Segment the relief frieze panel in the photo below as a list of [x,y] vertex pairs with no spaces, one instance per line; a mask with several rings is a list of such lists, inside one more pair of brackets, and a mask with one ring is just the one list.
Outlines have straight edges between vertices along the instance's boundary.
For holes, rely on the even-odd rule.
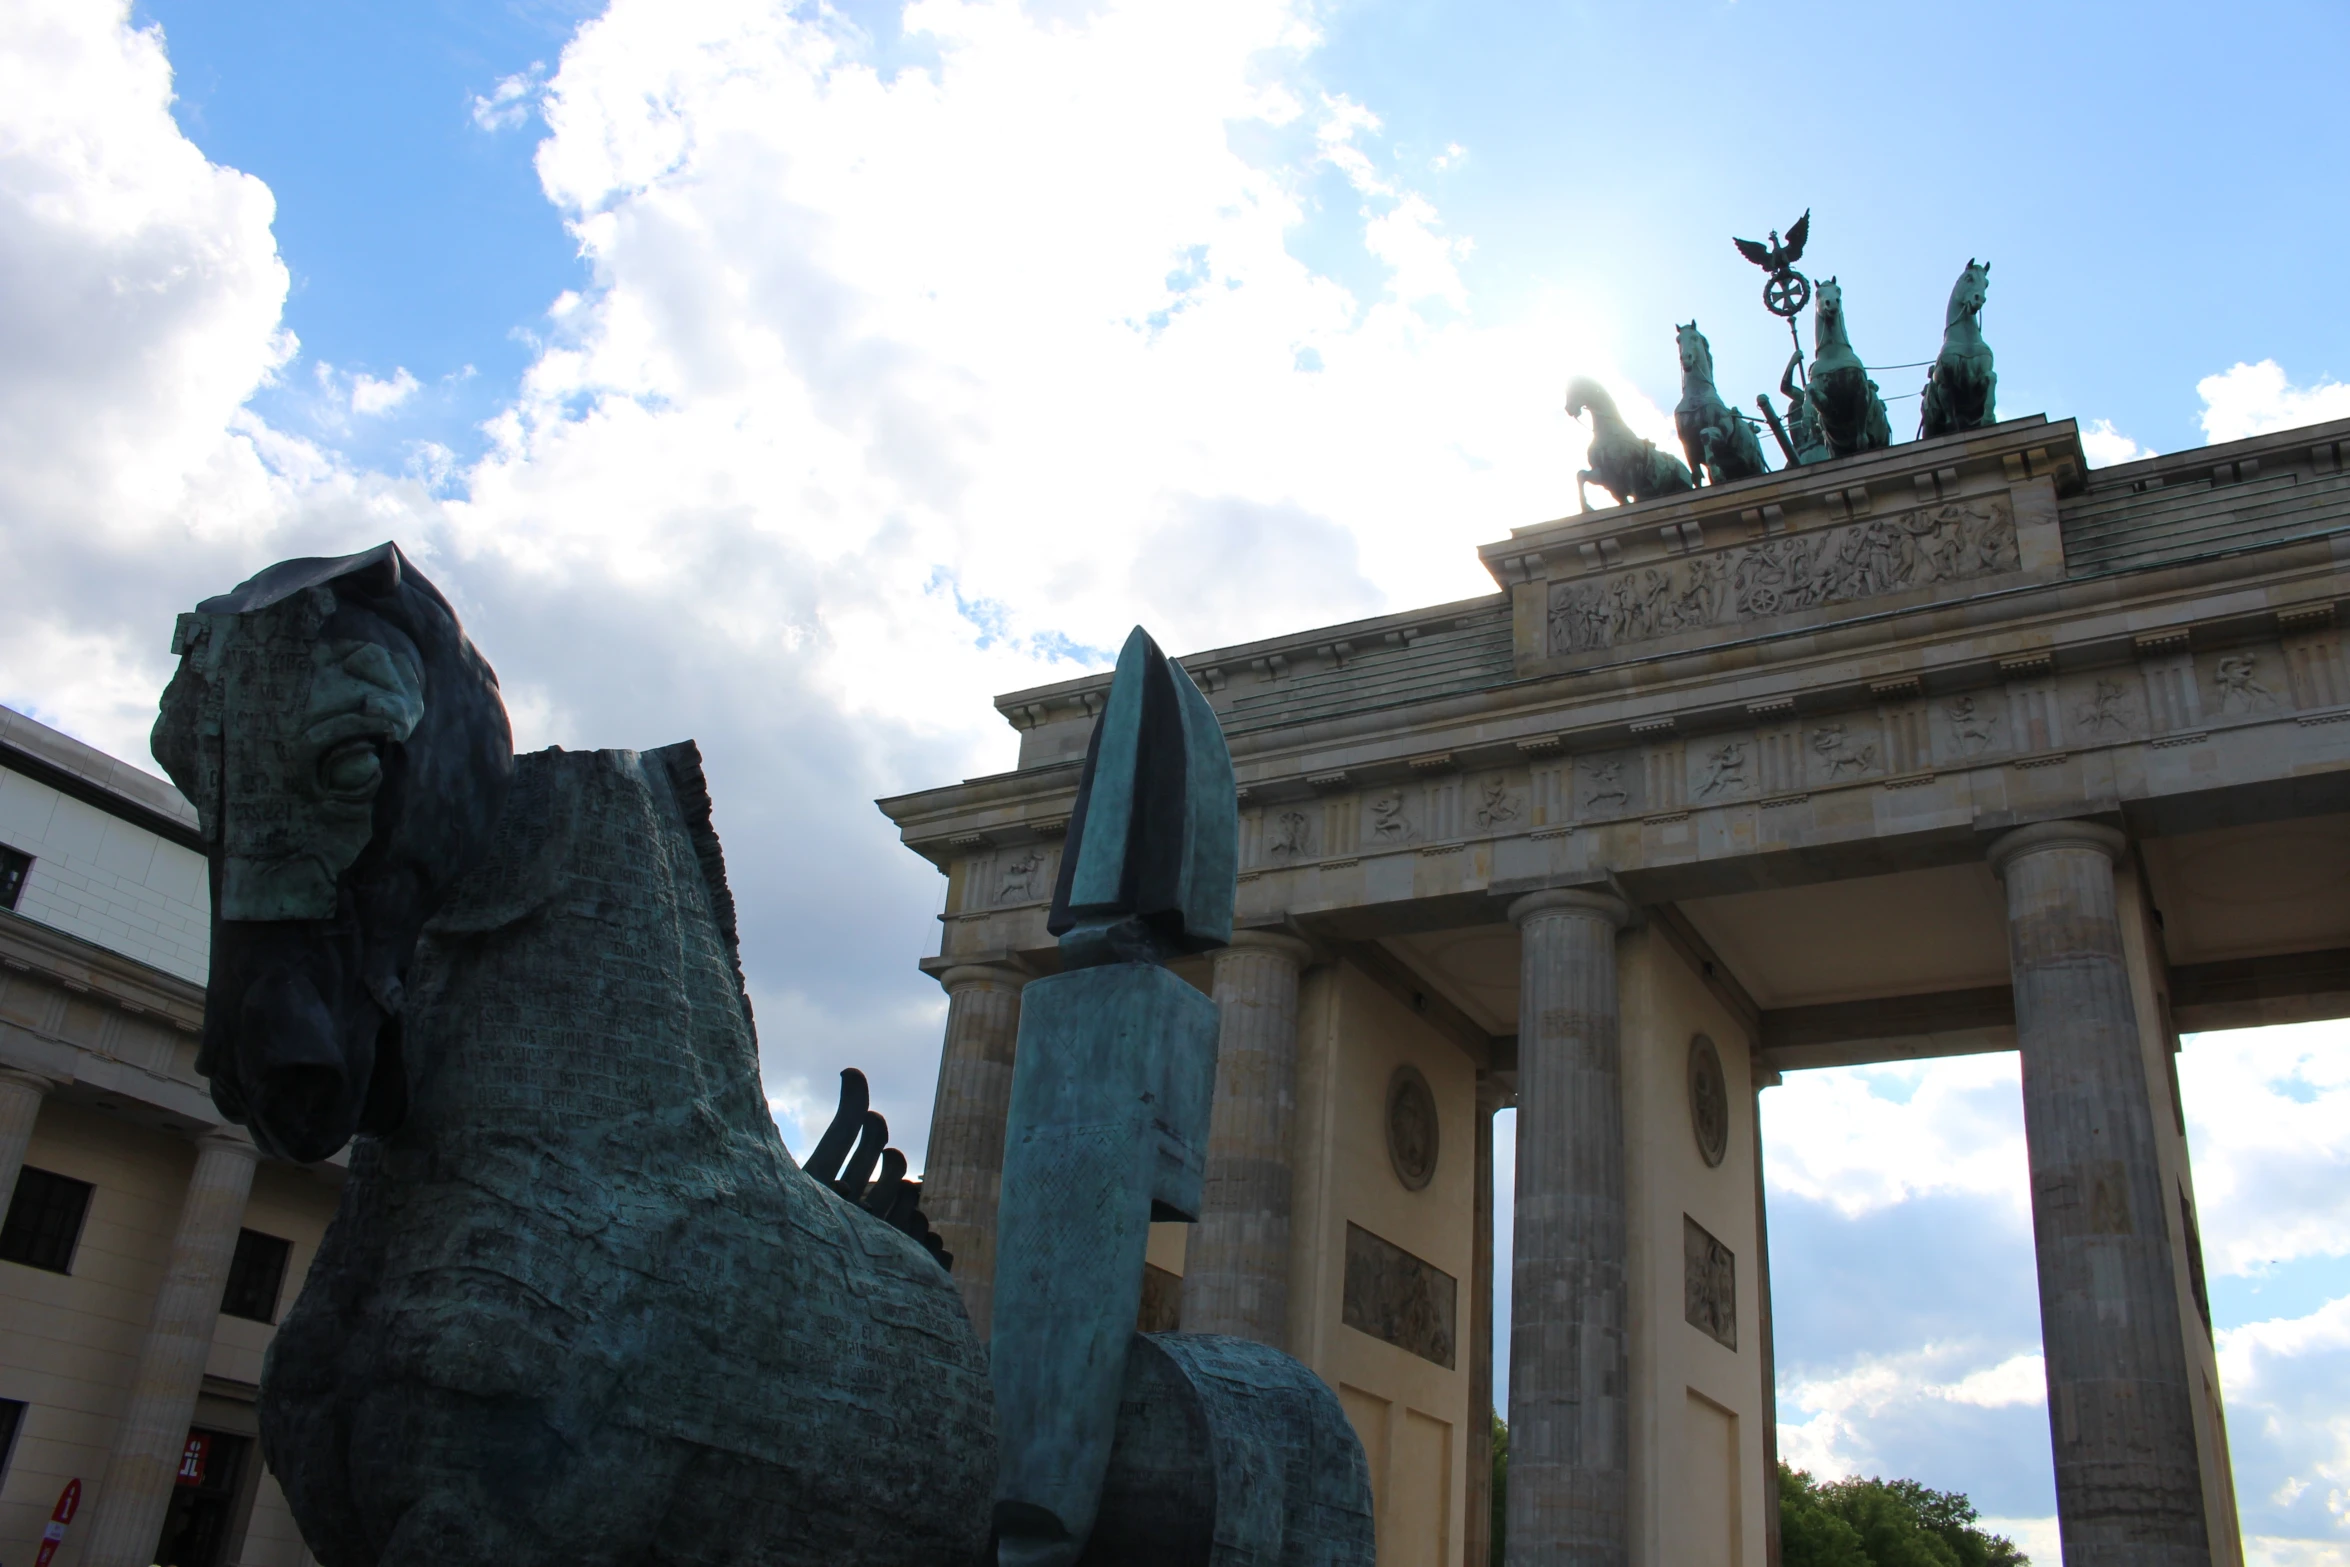
[[1603,650],[1641,640],[1765,619],[1806,609],[1872,598],[1939,583],[1970,580],[2022,570],[2013,514],[2005,497],[1993,496],[1761,540],[1735,548],[1553,585],[1548,602],[1547,648],[1552,657]]

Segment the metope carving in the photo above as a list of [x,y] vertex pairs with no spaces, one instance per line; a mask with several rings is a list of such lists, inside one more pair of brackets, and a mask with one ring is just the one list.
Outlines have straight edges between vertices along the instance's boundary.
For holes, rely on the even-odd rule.
[[1043,896],[1041,888],[1044,854],[1040,849],[1029,848],[1005,866],[998,890],[997,903],[1001,906],[1040,901]]
[[1582,805],[1586,813],[1629,808],[1630,793],[1622,778],[1624,759],[1620,757],[1586,760],[1581,765],[1584,786]]
[[1979,755],[1995,741],[1996,714],[1986,711],[1971,695],[1955,698],[1944,711],[1960,749],[1967,755]]
[[1552,587],[1548,613],[1548,643],[1551,657],[1601,650],[1634,641],[1728,625],[1945,582],[1973,579],[2021,569],[2020,550],[2006,499],[1997,496],[1764,540],[1740,547]]
[[1684,1214],[1685,1320],[1733,1352],[1737,1347],[1735,1263],[1733,1253],[1693,1219]]
[[1746,793],[1750,787],[1746,770],[1749,747],[1746,742],[1733,740],[1712,751],[1708,758],[1708,771],[1697,792],[1700,798],[1709,799],[1724,795]]
[[1480,788],[1480,799],[1475,812],[1477,825],[1488,830],[1497,830],[1519,821],[1522,814],[1518,797],[1510,788],[1506,775],[1497,773],[1486,778]]
[[1830,782],[1849,775],[1862,776],[1877,770],[1878,754],[1876,744],[1856,740],[1842,722],[1823,724],[1813,730],[1810,743],[1814,754],[1820,758]]
[[1271,819],[1267,854],[1280,859],[1299,859],[1309,855],[1311,848],[1311,820],[1304,811],[1293,809],[1278,813]]
[[2093,738],[2110,734],[2127,735],[2131,728],[2126,688],[2111,680],[2099,679],[2092,694],[2075,710],[2075,720],[2081,734]]
[[1372,796],[1367,804],[1373,839],[1388,843],[1409,842],[1415,834],[1407,812],[1405,796],[1401,790],[1389,789]]
[[2249,652],[2220,657],[2214,672],[2214,682],[2219,694],[2221,713],[2226,714],[2252,713],[2273,708],[2278,704],[2275,694],[2257,678],[2258,656]]

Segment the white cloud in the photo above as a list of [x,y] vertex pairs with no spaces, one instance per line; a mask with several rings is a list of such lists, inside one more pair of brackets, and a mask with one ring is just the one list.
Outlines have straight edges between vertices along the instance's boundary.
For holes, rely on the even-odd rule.
[[499,79],[489,95],[475,95],[471,101],[471,116],[478,129],[492,133],[518,127],[530,117],[543,86],[544,64],[534,61],[529,70]]
[[2090,467],[2104,467],[2151,457],[2159,454],[2118,431],[2109,419],[2096,419],[2081,428],[2080,439]]
[[2007,1053],[1791,1074],[1763,1100],[1771,1139],[1769,1177],[1773,1192],[1824,1203],[1849,1219],[1934,1193],[1980,1197],[2018,1217],[2028,1212],[2028,1173],[2022,1138],[2018,1058]]
[[2195,1161],[2194,1180],[2207,1266],[2214,1275],[2253,1275],[2302,1259],[2350,1256],[2350,1049],[2350,1024],[2325,1023],[2191,1036],[2179,1057],[2181,1088]]
[[1787,1463],[1825,1478],[1880,1472],[1880,1460],[1869,1428],[1894,1407],[1934,1403],[1992,1409],[2020,1406],[2045,1407],[2045,1373],[2041,1355],[2015,1354],[1988,1365],[1982,1363],[1983,1345],[1970,1343],[1931,1344],[1897,1354],[1860,1356],[1824,1374],[1782,1374],[1779,1392],[1781,1412],[1804,1414],[1804,1420],[1780,1420],[1780,1454]]
[[350,400],[352,412],[364,416],[380,415],[398,408],[418,390],[420,383],[406,368],[400,366],[389,379],[378,379],[361,371],[352,378]]
[[2231,441],[2276,430],[2350,417],[2350,384],[2325,379],[2305,388],[2288,382],[2284,369],[2271,358],[2255,364],[2239,362],[2227,371],[2205,377],[2196,386],[2205,406],[2200,417],[2206,438],[2214,442]]

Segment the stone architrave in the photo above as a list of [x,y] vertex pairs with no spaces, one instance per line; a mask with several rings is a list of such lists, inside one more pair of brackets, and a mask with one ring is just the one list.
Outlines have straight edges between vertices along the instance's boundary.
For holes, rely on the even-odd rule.
[[96,1502],[96,1514],[80,1558],[85,1567],[147,1567],[154,1559],[211,1348],[228,1271],[259,1156],[255,1145],[241,1137],[215,1132],[201,1140],[153,1312]]
[[1189,1235],[1182,1286],[1181,1326],[1185,1332],[1224,1334],[1286,1348],[1292,1209],[1292,1130],[1296,1105],[1299,976],[1312,954],[1306,942],[1276,933],[1244,930],[1214,956],[1213,991],[1220,1017],[1218,1059],[1201,1218]]
[[0,1068],[0,1208],[12,1196],[43,1101],[54,1085],[45,1077],[13,1068]]
[[951,1000],[923,1178],[922,1205],[933,1229],[955,1261],[953,1272],[977,1336],[984,1342],[991,1330],[996,1224],[1022,989],[1027,979],[1012,969],[990,965],[950,967],[940,978]]
[[2005,882],[2060,1530],[2067,1567],[2209,1567],[2209,1548],[2187,1363],[2150,1093],[2117,910],[2113,865],[2127,847],[2121,832],[2084,821],[2056,821],[2014,829],[1991,845],[1990,864]]
[[1627,1196],[1615,934],[1629,919],[1628,905],[1606,891],[1567,889],[1531,893],[1509,906],[1522,939],[1510,1410],[1511,1478],[1508,1495],[1508,1560],[1515,1564],[1621,1567],[1628,1561],[1630,1448]]

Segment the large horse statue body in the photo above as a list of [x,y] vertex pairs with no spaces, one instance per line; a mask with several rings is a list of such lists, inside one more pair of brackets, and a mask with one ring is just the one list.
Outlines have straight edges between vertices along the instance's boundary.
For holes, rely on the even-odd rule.
[[1676,425],[1691,473],[1704,472],[1710,482],[1717,485],[1759,475],[1768,470],[1755,429],[1725,403],[1716,389],[1710,344],[1693,322],[1676,328],[1678,349],[1683,374],[1682,395],[1675,411]]
[[1980,313],[1987,301],[1988,264],[1970,259],[1951,290],[1946,310],[1945,336],[1922,393],[1920,435],[1925,438],[1984,428],[1996,422],[1995,401],[1996,377],[1993,354],[1980,329]]
[[1833,457],[1841,457],[1884,448],[1890,444],[1890,423],[1876,383],[1871,379],[1848,338],[1840,287],[1835,277],[1818,284],[1815,307],[1815,352],[1808,376],[1807,396],[1821,435]]
[[796,1167],[766,1108],[723,865],[695,750],[512,753],[495,681],[440,596],[388,545],[344,560],[287,562],[183,618],[154,751],[199,809],[214,847],[214,958],[202,1065],[223,1108],[278,1157],[321,1159],[362,1129],[338,1213],[266,1360],[260,1404],[264,1452],[323,1567],[964,1566],[983,1552],[997,1464],[988,1370],[951,1280],[921,1245]]
[[1593,431],[1586,458],[1590,466],[1577,473],[1579,510],[1590,510],[1586,486],[1594,481],[1609,491],[1621,505],[1693,489],[1691,470],[1647,439],[1634,434],[1622,418],[1611,396],[1595,381],[1578,376],[1567,388],[1566,412],[1573,418],[1590,412]]

